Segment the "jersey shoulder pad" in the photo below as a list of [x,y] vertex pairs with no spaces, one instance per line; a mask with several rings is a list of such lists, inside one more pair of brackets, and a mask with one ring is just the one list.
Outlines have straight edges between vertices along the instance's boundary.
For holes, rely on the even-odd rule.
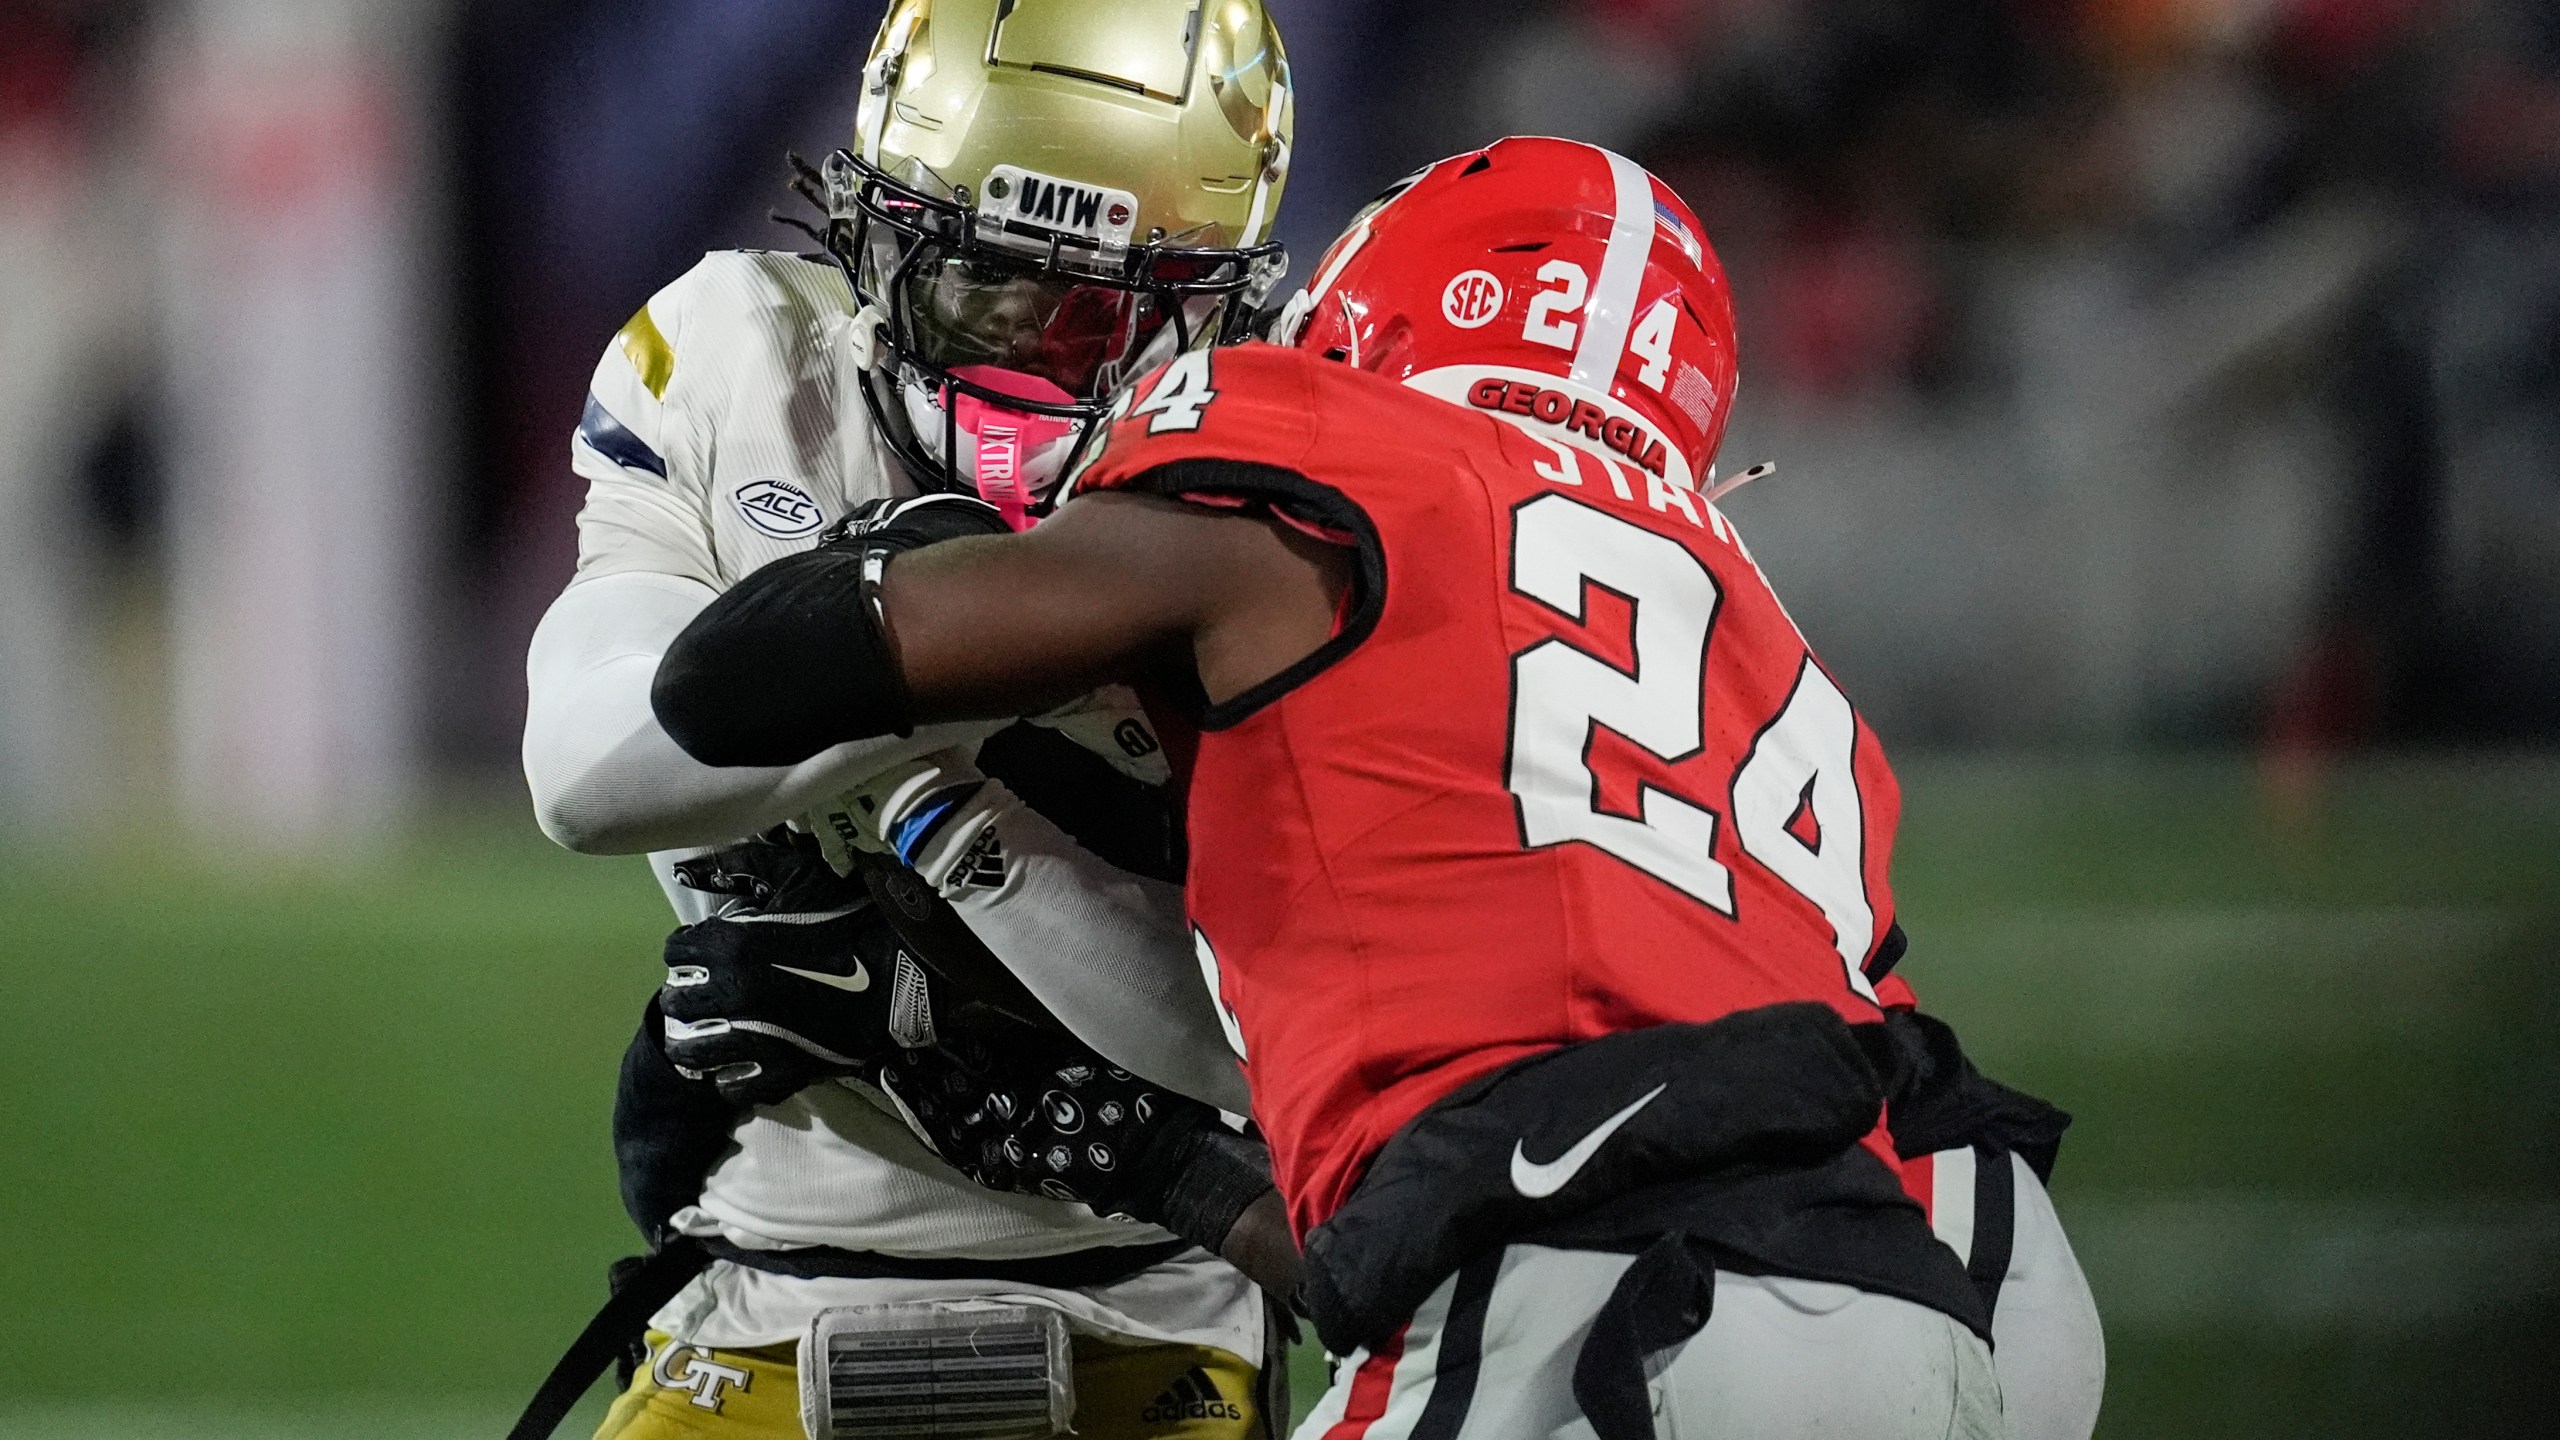
[[1179,497],[1223,508],[1242,503],[1268,504],[1303,530],[1329,540],[1373,548],[1380,531],[1373,509],[1384,503],[1418,524],[1466,524],[1486,492],[1464,480],[1477,470],[1472,448],[1498,440],[1502,425],[1394,380],[1294,348],[1249,344],[1188,355],[1132,386],[1114,406],[1118,417],[1074,483],[1073,495],[1114,489]]
[[834,264],[786,252],[750,250],[709,252],[660,296],[681,307],[693,339],[726,349],[763,347],[783,351],[813,341],[822,322],[832,315],[850,316],[855,308],[849,285]]
[[1300,471],[1316,441],[1318,379],[1311,369],[1317,362],[1302,352],[1259,343],[1188,352],[1132,383],[1115,400],[1110,423],[1081,459],[1073,484],[1076,493],[1137,487],[1148,474],[1178,462],[1214,460]]
[[[1161,487],[1151,476],[1183,461],[1218,461],[1289,471],[1326,485],[1345,484],[1384,453],[1419,446],[1447,449],[1447,428],[1460,414],[1438,400],[1377,375],[1300,350],[1256,343],[1187,354],[1135,383],[1114,403],[1114,420],[1099,445],[1089,448],[1075,483],[1077,491]],[[1186,464],[1183,471],[1197,489],[1198,470]]]
[[850,286],[832,265],[783,252],[719,251],[710,253],[651,298],[617,333],[598,363],[573,450],[583,473],[592,454],[624,470],[669,479],[670,454],[687,411],[716,411],[721,399],[750,384],[782,385],[814,364],[831,320],[851,316]]

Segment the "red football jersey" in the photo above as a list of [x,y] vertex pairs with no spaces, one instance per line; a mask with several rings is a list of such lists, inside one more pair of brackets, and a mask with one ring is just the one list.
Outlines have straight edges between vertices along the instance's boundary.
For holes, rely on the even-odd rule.
[[1189,796],[1189,905],[1201,960],[1229,1020],[1299,1233],[1331,1215],[1396,1128],[1467,1081],[1547,1048],[1662,1022],[1698,1022],[1781,1001],[1820,1000],[1855,1022],[1880,1016],[1860,967],[1891,922],[1888,867],[1899,793],[1877,741],[1812,654],[1729,523],[1699,497],[1621,454],[1605,455],[1296,350],[1254,345],[1187,356],[1136,386],[1077,490],[1131,489],[1228,504],[1261,502],[1360,547],[1362,572],[1333,642],[1290,671],[1205,713]]

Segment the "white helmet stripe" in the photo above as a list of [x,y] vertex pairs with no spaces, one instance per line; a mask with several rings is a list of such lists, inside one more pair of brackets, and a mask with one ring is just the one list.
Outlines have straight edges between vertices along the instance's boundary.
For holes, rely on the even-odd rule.
[[1284,306],[1278,321],[1272,328],[1271,339],[1282,345],[1296,345],[1306,324],[1353,258],[1369,242],[1371,221],[1364,218],[1353,233],[1342,241],[1331,262],[1308,287],[1292,296]]
[[1264,232],[1271,182],[1271,170],[1267,165],[1256,177],[1248,217],[1237,241],[1240,246],[1259,245],[1266,237]]
[[[876,46],[876,54],[863,73],[865,95],[857,116],[861,157],[870,164],[878,165],[886,127],[897,98],[893,92],[892,73],[899,68],[927,14],[922,5],[903,10],[895,17],[896,29],[883,33]],[[868,125],[859,123],[867,116]]]
[[1609,164],[1616,195],[1610,240],[1584,318],[1581,338],[1569,379],[1606,393],[1614,381],[1634,317],[1634,310],[1656,229],[1656,211],[1650,175],[1627,158],[1604,149],[1599,151]]
[[1371,237],[1371,221],[1363,220],[1355,234],[1343,244],[1338,254],[1309,288],[1309,293],[1319,300],[1330,291],[1352,259],[1365,247]]

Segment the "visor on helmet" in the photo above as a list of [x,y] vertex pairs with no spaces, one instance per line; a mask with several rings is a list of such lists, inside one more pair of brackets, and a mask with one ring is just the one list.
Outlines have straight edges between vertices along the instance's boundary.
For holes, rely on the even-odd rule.
[[[1243,338],[1257,306],[1286,269],[1281,246],[1191,247],[1159,235],[1131,245],[1039,229],[977,210],[967,193],[912,164],[898,177],[840,150],[823,169],[828,249],[847,274],[860,305],[882,318],[887,363],[866,377],[864,395],[886,441],[922,482],[965,491],[976,487],[975,447],[951,442],[961,399],[973,399],[1017,415],[1067,421],[1077,446],[1102,422],[1112,392],[1122,382],[1185,349]],[[934,437],[911,401],[920,395],[947,431]]]
[[1036,266],[994,257],[967,258],[947,253],[906,268],[902,298],[911,329],[908,359],[942,370],[989,367],[1040,377],[1074,400],[1100,395],[1179,309],[1160,294],[1129,290],[1041,272]]

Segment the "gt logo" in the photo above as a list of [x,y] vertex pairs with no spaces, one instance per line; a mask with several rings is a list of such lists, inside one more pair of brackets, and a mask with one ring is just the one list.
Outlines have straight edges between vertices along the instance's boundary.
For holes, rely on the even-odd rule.
[[724,1405],[723,1386],[731,1386],[742,1392],[751,1388],[752,1374],[744,1368],[718,1363],[710,1359],[711,1352],[671,1341],[653,1358],[652,1378],[662,1389],[690,1391],[690,1405],[718,1414]]

